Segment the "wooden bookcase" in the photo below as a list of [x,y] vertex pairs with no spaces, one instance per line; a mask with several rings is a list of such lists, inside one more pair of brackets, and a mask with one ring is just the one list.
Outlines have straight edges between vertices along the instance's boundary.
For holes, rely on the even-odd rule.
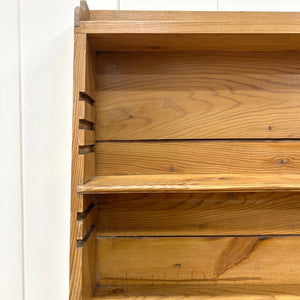
[[102,11],[90,11],[83,0],[75,12],[74,89],[72,184],[70,278],[70,299],[147,299],[300,299],[300,29],[300,13]]

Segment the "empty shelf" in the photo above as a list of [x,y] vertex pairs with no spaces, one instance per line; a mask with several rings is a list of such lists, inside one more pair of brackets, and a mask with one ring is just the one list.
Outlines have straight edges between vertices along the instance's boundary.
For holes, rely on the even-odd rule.
[[97,176],[93,178],[85,184],[78,186],[78,192],[85,194],[114,193],[137,193],[160,192],[207,192],[246,191],[300,191],[300,176],[296,174],[292,174],[272,175],[273,174],[259,175],[221,174],[215,175],[181,174],[166,174],[164,175],[133,175],[111,176]]

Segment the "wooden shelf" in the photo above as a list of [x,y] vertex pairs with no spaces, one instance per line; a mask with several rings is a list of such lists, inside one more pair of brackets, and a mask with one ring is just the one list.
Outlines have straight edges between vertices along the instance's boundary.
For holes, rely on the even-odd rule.
[[257,176],[257,175],[224,174],[212,175],[184,174],[166,174],[164,175],[133,175],[111,176],[97,176],[93,178],[85,184],[78,186],[78,192],[84,194],[119,193],[137,193],[160,192],[206,192],[247,191],[300,191],[300,177],[295,174],[290,174],[274,175],[270,174]]
[[171,286],[167,285],[147,286],[140,285],[138,286],[103,286],[96,289],[93,300],[100,300],[108,299],[112,300],[117,299],[144,299],[148,300],[171,299],[175,300],[194,299],[228,299],[235,300],[246,299],[250,300],[277,299],[283,300],[292,299],[299,299],[300,295],[300,288],[296,285],[228,285],[206,285],[202,286],[196,285],[177,285]]
[[222,34],[239,33],[247,34],[260,33],[270,33],[274,34],[283,33],[300,33],[300,26],[299,13],[269,12],[197,12],[154,12],[150,11],[145,14],[138,12],[121,12],[115,13],[99,11],[94,11],[91,15],[90,20],[80,20],[78,23],[79,27],[74,28],[76,33],[106,33],[122,33],[126,34],[131,33],[153,33],[157,34],[164,33],[186,34],[193,33],[193,34],[204,33]]

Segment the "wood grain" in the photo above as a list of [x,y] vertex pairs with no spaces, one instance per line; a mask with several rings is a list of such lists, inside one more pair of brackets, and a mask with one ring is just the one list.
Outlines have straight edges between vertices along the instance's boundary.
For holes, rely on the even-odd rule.
[[[277,175],[299,174],[300,160],[300,142],[283,141],[277,142],[267,142],[263,141],[259,142],[227,141],[172,141],[140,142],[120,142],[97,143],[95,148],[96,154],[96,176],[119,175],[135,175],[190,174],[229,174],[258,175],[262,174]],[[261,179],[267,181],[267,177]],[[223,176],[215,175],[218,178]]]
[[134,10],[90,10],[90,21],[97,21],[101,20],[110,21],[122,20],[133,21],[184,21],[189,20],[200,21],[208,23],[221,22],[227,22],[244,21],[245,23],[249,22],[274,22],[277,20],[280,22],[286,21],[287,22],[299,21],[299,12],[229,12],[224,11],[220,12],[214,11],[168,11]]
[[210,236],[217,235],[261,235],[284,234],[300,234],[300,193],[260,193],[217,193],[185,194],[140,194],[102,195],[98,197],[98,207],[96,221],[96,236],[100,237],[107,236],[196,236],[206,235]]
[[78,132],[78,142],[79,146],[83,146],[94,145],[95,143],[95,131],[93,130],[80,129]]
[[78,195],[76,188],[78,184],[83,183],[82,159],[79,158],[79,146],[78,141],[79,119],[78,117],[79,113],[79,99],[80,91],[83,91],[85,87],[85,80],[84,73],[79,71],[85,70],[85,59],[86,53],[85,49],[87,40],[85,35],[80,34],[74,36],[74,65],[73,88],[73,111],[72,134],[72,167],[71,190],[71,207],[70,230],[70,269],[69,292],[69,296],[70,300],[78,299],[78,295],[82,294],[82,256],[81,252],[77,248],[77,228],[76,224],[77,218],[77,207],[82,206],[84,195]]
[[82,161],[83,177],[83,182],[86,182],[95,176],[95,153],[86,153],[88,154],[83,154],[79,155],[79,159],[83,160]]
[[[299,299],[300,273],[299,173],[300,163],[300,142],[290,140],[300,138],[299,104],[300,60],[300,13],[183,13],[91,12],[82,17],[75,31],[74,86],[70,255],[70,300],[91,300],[95,291],[95,299],[185,299],[204,299],[210,297],[222,299]],[[88,213],[83,212],[96,197],[82,193],[117,193],[98,196],[98,204]],[[284,141],[256,141],[252,139],[289,139]],[[186,194],[198,190],[201,194]],[[101,51],[95,58],[95,50]],[[227,139],[249,139],[231,141]]]
[[209,238],[181,237],[117,238],[102,238],[96,240],[97,246],[97,284],[104,284],[197,284],[195,285],[220,283],[235,284],[299,284],[300,264],[300,256],[299,249],[300,237],[285,237],[261,238],[255,237],[213,237]]
[[84,120],[93,123],[95,122],[95,109],[92,105],[85,101],[80,101],[79,104],[79,119],[82,120]]
[[299,34],[212,34],[171,34],[166,36],[166,34],[126,34],[126,37],[122,34],[113,33],[115,34],[100,34],[91,36],[91,41],[94,47],[98,51],[112,51],[116,52],[125,51],[145,51],[149,52],[166,51],[222,51],[232,51],[236,52],[241,51],[249,51],[272,52],[285,51],[294,52],[300,50],[300,39]]
[[[202,34],[172,34],[144,33],[134,34],[116,33],[96,34],[91,37],[92,43],[97,51],[168,51],[191,50],[214,51],[266,51],[270,52],[285,51],[300,51],[300,39],[298,34],[293,34],[289,33],[281,34],[276,33],[262,34],[253,33],[249,34],[241,34],[219,33],[225,27],[221,26],[214,32],[210,34],[206,32]],[[91,21],[103,20],[108,21],[130,21],[135,24],[140,24],[136,21],[183,21],[190,20],[207,22],[211,19],[217,22],[223,22],[235,20],[244,21],[249,25],[246,20],[255,23],[259,20],[267,18],[271,22],[283,18],[298,19],[297,13],[271,13],[257,12],[253,13],[249,12],[186,12],[146,11],[91,11]],[[243,28],[248,27],[243,24]]]
[[[149,12],[147,18],[145,13],[140,17],[143,19],[127,20],[121,17],[118,19],[109,18],[85,22],[80,22],[80,27],[75,28],[75,33],[125,33],[173,33],[171,34],[182,33],[186,34],[193,33],[259,33],[300,33],[300,28],[299,13],[280,13],[268,12],[262,13],[248,12],[240,13],[218,12],[200,12],[192,14],[185,13],[181,13],[181,17],[179,17],[180,13],[164,12]],[[164,17],[159,17],[163,14],[167,15]],[[95,12],[91,15],[95,16]],[[158,17],[154,17],[156,13]]]
[[248,191],[253,192],[274,191],[299,191],[300,187],[299,182],[299,175],[272,174],[250,175],[224,174],[213,174],[201,175],[193,174],[143,175],[99,176],[94,177],[84,185],[78,185],[77,191],[82,194],[96,194],[119,193],[171,193],[202,192],[237,192]]
[[107,299],[112,300],[122,300],[120,299],[137,300],[141,299],[146,300],[161,300],[166,299],[179,300],[183,300],[187,299],[192,300],[207,300],[211,299],[230,300],[282,300],[292,300],[299,299],[300,295],[300,289],[298,285],[248,285],[217,284],[219,285],[203,285],[199,286],[195,285],[130,285],[126,286],[122,285],[102,286],[96,288],[93,300]]
[[90,18],[90,11],[86,1],[85,0],[81,0],[80,2],[80,6],[75,8],[74,17],[74,25],[75,27],[79,27],[80,25],[80,21],[88,21]]
[[97,116],[96,133],[96,140],[128,140],[167,139],[190,139],[273,138],[300,138],[300,121],[298,117],[300,113],[299,97],[300,93],[300,54],[286,53],[267,54],[249,53],[175,52],[171,54],[166,52],[159,53],[127,52],[125,53],[100,53],[97,57],[97,74],[96,111]]
[[[85,244],[82,248],[76,249],[81,257],[82,264],[79,266],[81,267],[80,272],[77,273],[77,276],[82,276],[82,289],[80,294],[73,295],[75,299],[90,300],[94,292],[95,283],[96,263],[96,249],[94,232],[92,232]],[[72,299],[72,297],[69,298]]]
[[89,54],[87,46],[88,43],[86,34],[75,34],[74,41],[74,67],[73,86],[73,115],[72,138],[72,167],[71,190],[71,207],[70,230],[70,269],[69,300],[89,300],[92,296],[94,287],[95,261],[95,241],[93,235],[91,235],[83,248],[77,248],[77,236],[78,238],[77,217],[78,213],[84,211],[94,198],[94,196],[84,195],[77,194],[77,185],[81,184],[94,175],[93,170],[94,163],[90,166],[91,162],[94,161],[95,153],[90,153],[86,155],[79,155],[79,147],[80,143],[79,130],[79,120],[82,115],[82,104],[86,101],[80,101],[81,93],[92,95],[91,85],[86,82],[87,78],[86,73],[91,74],[87,61]]

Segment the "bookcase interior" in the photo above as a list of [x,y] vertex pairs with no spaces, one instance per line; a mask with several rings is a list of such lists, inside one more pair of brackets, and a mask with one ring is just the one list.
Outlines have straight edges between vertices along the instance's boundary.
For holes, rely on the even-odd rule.
[[[90,20],[80,22],[74,44],[83,49],[84,64],[80,64],[82,57],[75,54],[75,67],[85,74],[75,82],[80,88],[74,92],[75,106],[73,168],[81,170],[82,176],[74,185],[77,207],[75,215],[77,245],[70,259],[80,250],[81,260],[82,299],[239,299],[297,299],[300,295],[300,176],[300,33],[268,30],[262,32],[257,28],[247,32],[222,29],[194,32],[192,21],[185,33],[179,26],[173,29],[170,15],[129,12],[123,13],[90,11]],[[204,14],[173,13],[172,17],[180,23],[190,16],[203,20]],[[206,13],[207,24],[214,14]],[[241,23],[245,16],[242,12],[237,18]],[[224,13],[220,19],[229,17]],[[262,20],[265,15],[257,14]]]

